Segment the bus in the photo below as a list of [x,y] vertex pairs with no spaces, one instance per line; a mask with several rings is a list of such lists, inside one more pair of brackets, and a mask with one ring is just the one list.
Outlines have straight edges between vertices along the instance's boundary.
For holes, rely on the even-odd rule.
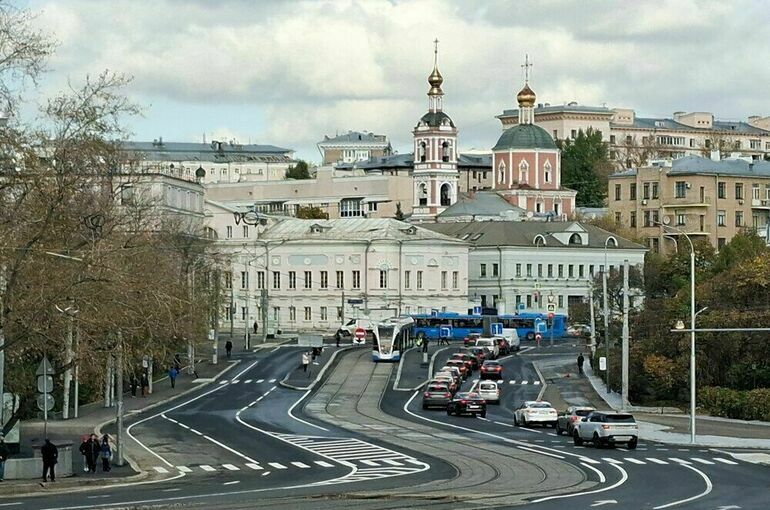
[[401,352],[414,345],[414,337],[413,333],[414,325],[414,321],[411,317],[405,316],[391,318],[378,322],[373,325],[372,336],[372,343],[373,347],[372,354],[373,361],[377,362],[382,361],[399,361],[401,357]]
[[419,338],[439,339],[440,335],[440,327],[451,327],[451,333],[450,339],[461,340],[471,333],[483,334],[483,317],[479,315],[470,315],[451,312],[440,312],[436,314],[424,314],[410,315],[414,320],[414,334]]
[[538,319],[545,321],[547,325],[547,329],[542,338],[550,338],[553,333],[553,338],[560,338],[564,336],[566,331],[567,316],[562,314],[554,314],[553,319],[548,319],[548,314],[543,313],[525,312],[513,315],[498,315],[497,322],[503,323],[503,335],[508,336],[515,329],[520,339],[534,340],[535,336],[535,321]]

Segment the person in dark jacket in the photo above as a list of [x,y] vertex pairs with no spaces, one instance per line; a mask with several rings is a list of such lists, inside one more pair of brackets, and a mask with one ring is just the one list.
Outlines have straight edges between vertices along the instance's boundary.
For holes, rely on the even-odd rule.
[[174,366],[173,366],[169,369],[168,374],[172,389],[175,388],[175,382],[178,375],[178,369]]
[[96,471],[96,464],[101,452],[101,446],[95,434],[91,434],[90,438],[80,445],[80,452],[84,455],[88,467],[88,471],[95,473]]
[[231,356],[232,349],[233,345],[231,341],[229,340],[228,340],[225,345],[226,354],[227,358],[230,358]]
[[583,372],[584,357],[582,351],[577,358],[578,372],[582,375],[584,371]]
[[48,482],[48,475],[50,472],[50,481],[55,482],[55,466],[58,461],[58,449],[49,439],[45,439],[45,443],[41,448],[41,453],[43,464],[43,482]]
[[138,381],[135,375],[136,374],[131,374],[129,382],[131,394],[132,398],[137,396]]
[[4,475],[5,463],[7,459],[8,459],[10,455],[10,451],[8,447],[4,441],[4,436],[0,433],[0,482],[4,480]]
[[149,386],[149,382],[148,377],[146,373],[143,373],[141,377],[140,385],[141,387],[141,391],[142,397],[146,397],[148,388]]
[[112,456],[112,453],[110,445],[108,436],[105,434],[102,439],[100,454],[102,461],[102,467],[104,472],[109,472],[111,469],[110,461]]

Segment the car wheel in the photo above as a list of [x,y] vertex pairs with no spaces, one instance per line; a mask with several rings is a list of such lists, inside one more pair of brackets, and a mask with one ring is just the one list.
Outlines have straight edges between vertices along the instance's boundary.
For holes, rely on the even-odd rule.
[[452,412],[450,408],[447,408],[446,412],[448,416],[451,416],[452,414]]
[[563,430],[557,422],[556,429],[556,434],[560,436],[562,435],[564,431]]
[[592,440],[593,444],[595,448],[601,448],[602,446],[602,442],[598,435],[598,433],[594,432]]
[[576,429],[573,434],[573,444],[576,446],[582,446],[584,442],[582,438],[579,435],[578,431]]
[[627,443],[627,448],[630,450],[636,449],[638,440],[636,437],[632,439]]
[[526,336],[526,339],[532,341],[530,340],[534,340],[535,336],[536,335],[532,332],[528,332]]
[[522,425],[523,427],[527,427],[529,426],[527,421],[526,418],[523,418],[522,421]]
[[514,426],[517,426],[518,428],[519,424],[518,419],[516,415],[514,413]]

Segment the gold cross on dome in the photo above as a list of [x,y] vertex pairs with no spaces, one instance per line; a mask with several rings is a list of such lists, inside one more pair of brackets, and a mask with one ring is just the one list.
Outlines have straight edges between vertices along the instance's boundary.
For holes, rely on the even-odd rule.
[[524,71],[525,79],[525,83],[529,84],[528,83],[530,74],[530,69],[533,65],[529,60],[528,54],[525,54],[525,63],[521,65],[521,66]]

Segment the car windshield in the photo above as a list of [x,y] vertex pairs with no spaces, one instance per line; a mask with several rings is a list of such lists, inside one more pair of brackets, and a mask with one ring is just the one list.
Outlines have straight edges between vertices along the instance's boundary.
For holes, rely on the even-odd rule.
[[587,416],[593,411],[590,409],[587,409],[583,410],[576,410],[575,413],[578,416],[582,416],[580,417]]
[[485,361],[483,365],[486,366],[495,366],[500,364],[496,361]]
[[533,408],[549,408],[551,407],[550,403],[546,402],[539,402],[535,403],[531,403],[528,407]]
[[613,414],[605,416],[605,422],[626,423],[635,423],[633,416],[629,414]]
[[447,390],[447,386],[443,385],[431,385],[433,386],[429,386],[427,391],[430,392],[446,392]]
[[479,390],[495,390],[497,389],[497,385],[493,383],[485,383],[479,385]]

